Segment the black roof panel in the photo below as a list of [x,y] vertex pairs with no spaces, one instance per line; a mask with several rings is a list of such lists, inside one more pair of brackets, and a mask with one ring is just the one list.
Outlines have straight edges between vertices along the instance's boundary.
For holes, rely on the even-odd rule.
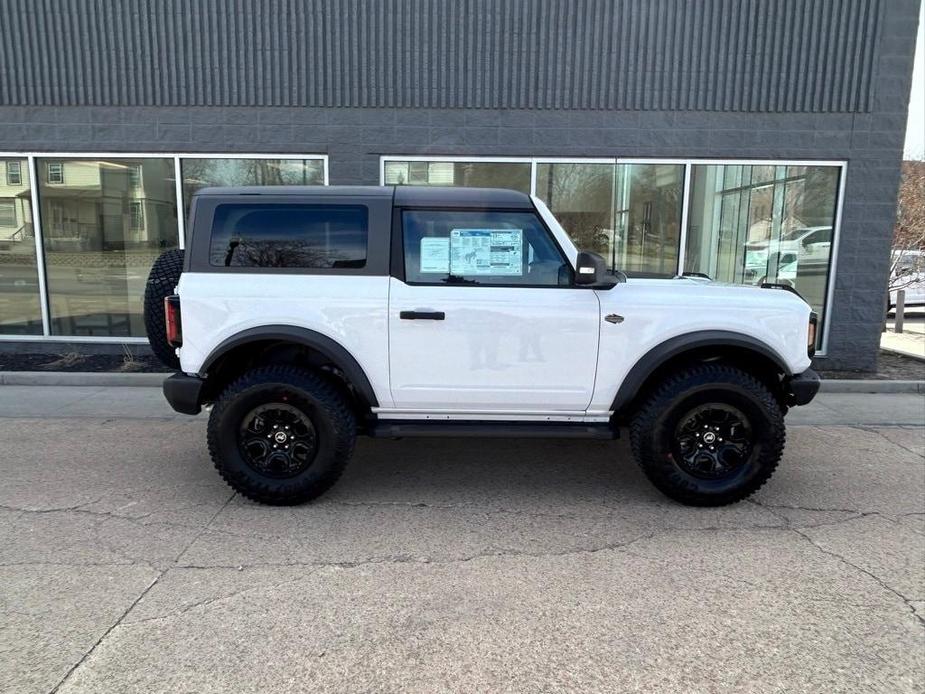
[[443,187],[419,186],[395,186],[394,205],[407,207],[424,206],[470,207],[475,208],[496,207],[533,210],[532,202],[528,195],[514,190],[493,188]]
[[335,196],[344,196],[389,197],[393,194],[393,186],[335,186],[308,185],[304,186],[245,186],[207,187],[199,189],[194,195],[203,196],[266,195],[281,196],[301,196],[305,197],[320,196],[326,197]]

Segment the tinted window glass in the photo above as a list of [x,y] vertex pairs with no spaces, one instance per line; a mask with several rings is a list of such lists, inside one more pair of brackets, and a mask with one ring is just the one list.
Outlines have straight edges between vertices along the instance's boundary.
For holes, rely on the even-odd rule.
[[532,212],[420,210],[404,212],[403,231],[406,281],[414,283],[494,285],[554,286],[571,284],[571,269],[546,229]]
[[361,206],[303,205],[261,203],[247,204],[219,204],[215,211],[211,241],[210,263],[215,266],[333,269],[361,268],[365,266],[367,254],[368,216],[366,208]]

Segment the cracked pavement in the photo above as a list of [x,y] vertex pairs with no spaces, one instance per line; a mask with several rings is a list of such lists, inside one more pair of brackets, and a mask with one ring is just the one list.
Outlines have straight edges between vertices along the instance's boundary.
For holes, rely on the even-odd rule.
[[625,441],[433,440],[362,440],[340,484],[314,504],[293,508],[260,507],[231,493],[213,470],[205,448],[204,418],[174,417],[148,388],[1,388],[0,393],[0,469],[0,692],[434,691],[925,691],[925,397],[900,395],[822,396],[809,408],[792,412],[785,459],[770,483],[749,501],[719,509],[687,509],[660,496],[635,468]]

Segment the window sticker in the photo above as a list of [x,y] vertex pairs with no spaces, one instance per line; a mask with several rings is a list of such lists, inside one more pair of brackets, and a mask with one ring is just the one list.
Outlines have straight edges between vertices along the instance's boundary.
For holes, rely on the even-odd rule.
[[420,273],[448,273],[450,266],[450,239],[446,237],[426,237],[421,239],[420,246]]
[[523,276],[523,232],[519,229],[452,229],[450,237],[450,272],[454,275],[490,275]]

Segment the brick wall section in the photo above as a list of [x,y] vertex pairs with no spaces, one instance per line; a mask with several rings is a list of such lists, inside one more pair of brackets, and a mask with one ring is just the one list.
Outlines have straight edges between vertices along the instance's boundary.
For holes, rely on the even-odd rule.
[[891,239],[903,143],[917,20],[917,2],[898,0],[885,7],[873,108],[870,113],[758,113],[663,111],[478,110],[243,107],[0,107],[0,151],[177,152],[263,152],[329,154],[331,184],[378,184],[380,156],[384,154],[592,157],[683,157],[848,160],[827,358],[818,361],[821,368],[870,370],[875,368],[886,294]]

